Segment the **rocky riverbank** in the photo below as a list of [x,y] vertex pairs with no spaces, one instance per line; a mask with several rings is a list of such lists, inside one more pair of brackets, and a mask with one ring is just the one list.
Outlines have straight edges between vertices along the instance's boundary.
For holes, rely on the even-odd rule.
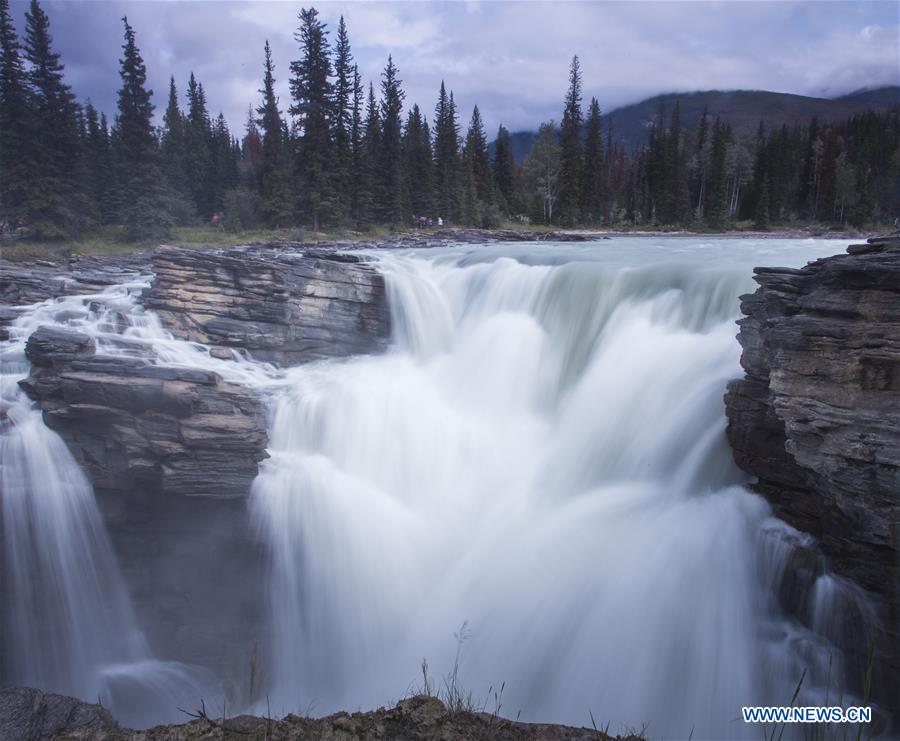
[[465,739],[491,741],[639,741],[643,737],[634,735],[614,736],[597,730],[556,725],[524,723],[505,719],[496,713],[461,711],[452,713],[439,699],[428,696],[416,696],[402,701],[390,709],[381,708],[372,712],[339,713],[318,719],[289,715],[279,720],[245,715],[224,719],[210,710],[208,715],[200,709],[186,712],[202,716],[181,725],[160,726],[143,731],[122,728],[104,707],[27,688],[0,690],[0,738],[27,741],[41,741],[52,739],[77,739],[84,741],[216,741],[223,739],[257,741],[371,741],[389,739],[412,741],[429,741]]
[[[900,238],[892,237],[850,246],[847,253],[818,260],[801,269],[757,268],[754,275],[760,289],[742,298],[739,339],[746,376],[730,384],[725,398],[729,438],[737,464],[757,479],[751,486],[770,501],[780,518],[815,537],[834,570],[870,592],[878,606],[885,634],[877,637],[876,653],[883,672],[880,692],[896,709],[900,674],[900,427]],[[807,579],[794,580],[794,605],[809,603],[811,586],[823,567],[812,562]],[[847,628],[859,640],[860,622],[850,619]]]

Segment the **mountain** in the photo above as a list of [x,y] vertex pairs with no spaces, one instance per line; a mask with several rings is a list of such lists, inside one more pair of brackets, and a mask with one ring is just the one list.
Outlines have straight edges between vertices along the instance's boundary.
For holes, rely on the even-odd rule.
[[[676,101],[680,102],[681,124],[686,130],[697,127],[705,108],[712,121],[718,116],[723,122],[729,123],[736,132],[751,133],[756,131],[762,119],[769,130],[785,125],[806,124],[814,115],[822,122],[842,121],[868,109],[885,109],[900,104],[900,86],[886,86],[873,89],[864,89],[833,99],[764,91],[741,90],[733,91],[710,91],[664,94],[613,110],[604,116],[605,130],[611,126],[614,140],[630,148],[646,144],[653,124],[657,120],[662,106],[668,118]],[[516,132],[511,135],[516,162],[523,161],[529,150],[534,136],[534,132]]]

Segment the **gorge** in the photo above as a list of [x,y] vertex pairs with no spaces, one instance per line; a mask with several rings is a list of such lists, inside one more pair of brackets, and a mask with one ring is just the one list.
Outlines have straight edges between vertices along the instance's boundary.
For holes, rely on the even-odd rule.
[[206,704],[260,715],[379,707],[414,692],[423,657],[440,681],[450,673],[479,699],[503,685],[503,714],[525,720],[586,725],[589,711],[617,731],[643,725],[664,737],[757,737],[759,729],[734,722],[744,704],[787,704],[805,670],[800,704],[821,704],[829,694],[876,707],[876,731],[884,731],[897,709],[897,476],[900,241],[883,240],[850,249],[840,241],[633,237],[574,243],[482,243],[387,251],[264,244],[229,250],[158,249],[147,255],[82,260],[63,267],[2,265],[2,522],[0,686],[25,685],[102,702],[122,724],[140,727],[185,719],[176,708]]

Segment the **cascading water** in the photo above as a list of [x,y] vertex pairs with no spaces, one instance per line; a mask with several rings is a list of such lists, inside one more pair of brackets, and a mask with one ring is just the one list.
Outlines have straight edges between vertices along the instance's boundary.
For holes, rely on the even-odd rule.
[[281,372],[248,360],[219,360],[201,346],[173,339],[135,299],[149,282],[142,278],[97,294],[48,301],[25,310],[2,345],[2,589],[7,594],[2,635],[6,680],[104,701],[125,724],[142,725],[182,718],[175,708],[215,704],[212,678],[196,669],[153,659],[134,614],[89,485],[63,443],[16,385],[28,370],[23,343],[40,324],[71,326],[93,337],[101,354],[139,354],[169,365],[205,368],[255,389],[270,400],[270,455],[254,485],[251,504],[256,526],[271,550],[272,644],[262,668],[271,712],[368,708],[396,700],[414,688],[423,657],[439,676],[453,666],[461,634],[459,682],[479,699],[505,682],[501,714],[583,725],[593,716],[615,727],[648,725],[652,736],[709,738],[759,734],[737,720],[742,704],[788,704],[802,670],[809,672],[800,699],[817,705],[825,685],[846,686],[846,668],[826,637],[848,632],[838,618],[849,600],[860,625],[870,620],[863,596],[827,572],[816,579],[803,625],[785,616],[775,593],[791,551],[811,541],[772,517],[765,502],[745,490],[725,442],[722,396],[726,381],[740,373],[734,324],[739,293],[752,290],[752,265],[789,264],[843,249],[842,242],[626,239],[580,246],[497,246],[374,255],[386,277],[395,330],[393,348],[385,355],[316,363]]
[[[480,698],[505,681],[503,708],[526,719],[583,724],[593,716],[639,727],[646,722],[654,735],[700,738],[751,735],[759,731],[736,720],[743,704],[788,704],[804,667],[808,672],[801,699],[820,699],[824,683],[844,683],[839,662],[827,666],[830,647],[823,639],[783,615],[771,586],[784,555],[772,555],[773,533],[794,532],[771,517],[767,504],[744,489],[725,442],[722,394],[727,381],[740,373],[734,323],[739,293],[753,288],[749,264],[762,262],[760,245],[668,243],[666,258],[625,245],[537,249],[505,248],[382,256],[395,328],[395,345],[388,354],[292,369],[286,389],[274,398],[269,452],[253,490],[255,516],[272,549],[273,707],[296,709],[311,704],[319,711],[382,705],[409,692],[423,657],[441,673],[453,665],[460,625],[467,625],[458,680]],[[823,244],[780,244],[779,263],[822,253]]]
[[0,366],[2,370],[0,440],[0,514],[3,536],[0,551],[0,584],[6,596],[0,642],[7,664],[3,671],[7,682],[103,702],[123,723],[140,727],[185,717],[176,708],[216,697],[216,682],[206,671],[176,662],[154,660],[135,616],[90,485],[61,438],[44,424],[41,413],[17,385],[29,372],[24,342],[41,324],[73,327],[94,337],[100,352],[115,353],[129,352],[117,323],[125,323],[124,337],[132,344],[149,343],[170,360],[182,358],[194,348],[168,338],[152,315],[143,315],[134,297],[149,284],[145,278],[94,295],[66,297],[31,306],[10,326],[10,339],[0,344]]

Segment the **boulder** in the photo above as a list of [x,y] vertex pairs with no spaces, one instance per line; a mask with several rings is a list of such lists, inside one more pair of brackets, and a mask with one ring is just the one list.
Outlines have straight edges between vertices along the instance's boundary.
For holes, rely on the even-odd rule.
[[11,688],[0,690],[0,738],[12,741],[49,741],[60,738],[81,739],[105,738],[108,734],[119,730],[119,726],[106,709],[99,705],[91,704],[70,697],[43,692],[32,688]]
[[29,337],[25,352],[32,365],[31,376],[20,383],[30,397],[40,402],[47,425],[62,435],[98,490],[127,492],[137,488],[145,491],[194,497],[245,498],[265,453],[267,438],[260,400],[248,389],[222,380],[215,372],[159,366],[147,358],[97,355],[91,337],[74,331],[42,326]]
[[154,284],[143,300],[176,336],[220,348],[242,349],[254,358],[288,366],[319,359],[382,351],[386,347],[391,328],[383,278],[373,267],[345,254],[319,249],[308,254],[273,249],[213,251],[162,247],[153,253]]

